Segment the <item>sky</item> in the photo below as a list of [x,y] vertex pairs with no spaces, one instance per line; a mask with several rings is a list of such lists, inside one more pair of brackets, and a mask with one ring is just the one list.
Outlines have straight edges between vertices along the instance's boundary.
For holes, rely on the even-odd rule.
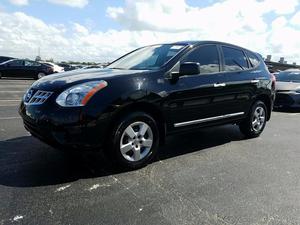
[[108,62],[134,49],[145,45],[190,40],[213,40],[233,43],[260,53],[264,56],[271,54],[273,61],[278,61],[280,56],[284,56],[287,61],[300,63],[300,0],[223,0],[219,1],[213,0],[0,0],[0,54],[14,57],[34,59],[40,50],[42,59],[48,59],[52,58],[56,61],[83,61]]

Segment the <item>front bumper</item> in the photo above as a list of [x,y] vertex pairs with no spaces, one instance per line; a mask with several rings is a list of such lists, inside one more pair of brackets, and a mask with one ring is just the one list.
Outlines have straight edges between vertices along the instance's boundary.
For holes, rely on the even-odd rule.
[[23,119],[24,126],[33,136],[54,147],[67,147],[89,149],[99,148],[103,146],[105,141],[107,138],[107,131],[110,121],[108,114],[102,114],[99,116],[93,116],[81,108],[64,108],[57,105],[45,104],[36,106],[34,105],[26,105],[22,102],[19,108],[19,113]]
[[300,93],[294,92],[277,92],[276,95],[276,97],[274,105],[275,108],[300,108]]

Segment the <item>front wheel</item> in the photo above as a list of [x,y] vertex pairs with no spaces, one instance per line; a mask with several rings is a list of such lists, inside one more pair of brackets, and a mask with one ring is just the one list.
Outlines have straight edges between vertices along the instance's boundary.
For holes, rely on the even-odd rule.
[[156,122],[150,115],[143,112],[135,112],[125,117],[118,122],[115,128],[112,133],[112,140],[110,145],[107,150],[112,159],[120,165],[131,169],[135,169],[140,168],[147,165],[153,158],[156,154],[158,150],[159,142],[159,133],[158,128]]
[[254,138],[260,136],[260,135],[263,131],[265,127],[267,119],[267,112],[266,105],[261,101],[256,101],[251,108],[251,110],[248,116],[239,126],[242,133],[248,138]]

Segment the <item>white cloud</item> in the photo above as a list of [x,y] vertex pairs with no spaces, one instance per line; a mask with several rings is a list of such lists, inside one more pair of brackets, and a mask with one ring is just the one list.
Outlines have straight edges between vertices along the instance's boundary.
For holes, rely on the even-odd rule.
[[[47,1],[51,3],[63,5],[76,8],[83,8],[90,2],[87,0],[49,0]],[[11,4],[12,4],[20,6],[28,5],[29,4],[29,0],[9,0]]]
[[76,23],[74,23],[74,28],[73,28],[75,32],[81,34],[86,35],[90,32],[89,31],[87,28],[80,24]]
[[267,0],[263,1],[249,0],[246,3],[239,0],[228,0],[216,3],[206,8],[192,7],[186,4],[185,0],[154,0],[150,1],[146,0],[126,0],[126,4],[124,8],[120,7],[109,7],[107,10],[107,15],[131,30],[148,30],[171,31],[176,32],[186,30],[213,30],[214,33],[216,30],[223,31],[236,31],[244,28],[247,29],[262,31],[266,29],[266,25],[262,17],[265,13],[274,12],[280,15],[288,14],[294,12],[299,0]]
[[[183,37],[183,39],[194,39],[201,40],[205,39],[225,41],[241,45],[249,48],[264,54],[272,54],[274,48],[283,50],[279,53],[291,60],[300,62],[300,53],[296,54],[296,49],[289,48],[287,42],[296,44],[298,37],[290,36],[280,39],[283,43],[279,44],[286,47],[278,48],[273,36],[278,34],[273,30],[279,27],[287,27],[287,20],[284,16],[293,14],[300,2],[299,0],[263,0],[265,1],[249,0],[246,2],[238,0],[227,0],[215,3],[207,7],[192,7],[187,4],[185,0],[154,0],[150,1],[144,0],[126,0],[125,7],[109,7],[107,10],[107,15],[125,27],[126,29],[134,31],[151,31],[160,34],[165,32],[169,32],[168,41],[172,41],[172,38]],[[271,24],[267,24],[265,16],[270,13],[280,16]],[[294,17],[294,23],[296,23],[297,17]],[[292,30],[297,34],[297,30],[290,28]],[[175,35],[169,35],[174,32]]]
[[29,3],[28,0],[8,0],[13,4],[19,6],[29,5],[27,4]]
[[[120,30],[96,31],[78,23],[68,23],[72,26],[47,24],[41,20],[22,13],[8,13],[0,12],[0,53],[17,57],[25,57],[34,58],[40,46],[43,58],[53,58],[57,60],[67,60],[96,61],[100,62],[112,60],[129,51],[140,46],[156,43],[173,42],[183,40],[215,40],[233,43],[256,51],[264,55],[271,54],[277,59],[282,55],[290,62],[296,61],[300,64],[300,42],[299,13],[295,12],[298,1],[292,0],[267,0],[263,1],[249,0],[245,3],[238,0],[227,0],[213,4],[207,7],[191,7],[183,0],[154,0],[150,1],[142,0],[127,0],[124,7],[110,7],[106,10],[108,16],[118,22],[124,27]],[[270,13],[278,16],[271,23],[267,23],[265,16]]]
[[88,0],[47,0],[50,2],[56,4],[64,5],[72,7],[82,8],[86,6],[89,3]]
[[277,29],[284,28],[286,25],[288,21],[287,20],[284,16],[282,16],[277,18],[273,21],[272,22],[272,27],[273,29]]
[[300,11],[298,12],[292,17],[291,21],[290,21],[292,25],[299,26],[300,28]]

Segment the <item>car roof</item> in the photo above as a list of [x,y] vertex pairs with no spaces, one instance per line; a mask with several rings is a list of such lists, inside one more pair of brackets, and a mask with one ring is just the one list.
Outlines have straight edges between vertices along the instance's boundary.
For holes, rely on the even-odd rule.
[[191,41],[187,40],[188,41],[181,41],[172,43],[172,44],[185,45],[189,45],[194,46],[206,44],[212,44],[225,45],[230,46],[236,48],[240,48],[244,50],[246,50],[252,52],[256,54],[258,54],[258,53],[245,48],[240,46],[224,42],[216,41],[202,40],[204,41],[194,41],[196,40]]

